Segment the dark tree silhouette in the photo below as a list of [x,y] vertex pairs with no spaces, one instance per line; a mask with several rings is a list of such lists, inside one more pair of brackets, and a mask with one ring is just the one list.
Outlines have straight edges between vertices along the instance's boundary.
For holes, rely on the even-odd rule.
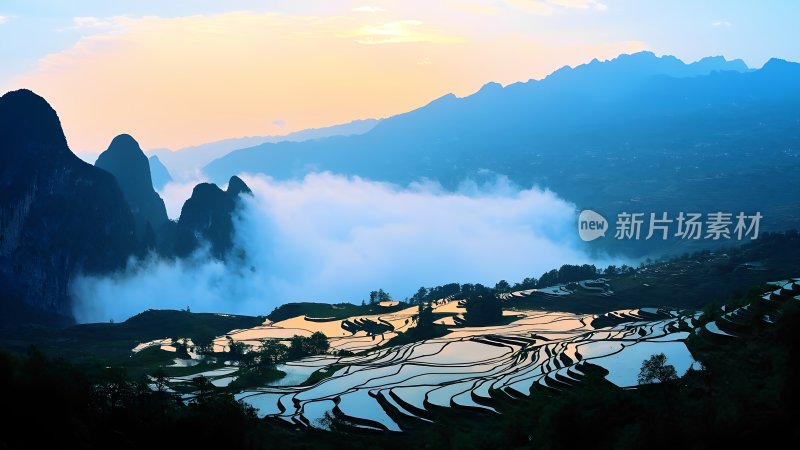
[[656,382],[661,383],[672,380],[677,379],[677,373],[675,368],[672,364],[667,364],[667,356],[663,353],[653,355],[648,359],[643,362],[638,378],[638,384],[650,384]]

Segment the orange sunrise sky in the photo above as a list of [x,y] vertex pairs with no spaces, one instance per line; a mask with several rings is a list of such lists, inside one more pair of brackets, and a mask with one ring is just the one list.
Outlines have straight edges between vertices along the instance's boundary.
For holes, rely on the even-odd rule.
[[[545,76],[555,69],[642,50],[675,55],[689,62],[711,54],[744,59],[750,66],[761,64],[771,55],[797,59],[796,50],[774,45],[771,50],[786,48],[785,54],[761,55],[757,43],[742,45],[755,18],[740,16],[734,2],[712,2],[699,6],[688,2],[681,7],[643,10],[636,2],[577,0],[526,1],[522,0],[414,2],[318,2],[197,1],[159,2],[145,0],[112,2],[87,1],[48,9],[35,0],[13,8],[0,5],[0,55],[5,63],[0,71],[0,86],[4,91],[26,87],[45,97],[58,112],[73,151],[102,152],[116,133],[130,133],[146,148],[179,148],[231,137],[284,134],[306,128],[327,126],[359,119],[385,117],[417,108],[444,94],[468,95],[490,81],[506,84]],[[18,46],[13,43],[36,39],[37,45]]]

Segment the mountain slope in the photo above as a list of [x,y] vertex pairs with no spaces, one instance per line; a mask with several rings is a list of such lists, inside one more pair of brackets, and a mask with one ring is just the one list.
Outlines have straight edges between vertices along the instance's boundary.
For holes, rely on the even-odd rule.
[[0,294],[3,312],[2,321],[15,320],[24,315],[26,319],[41,320],[46,317],[68,320],[71,315],[69,288],[71,277],[78,272],[100,273],[119,268],[137,247],[133,219],[114,176],[79,160],[69,149],[56,113],[44,99],[27,90],[6,93],[0,99]]
[[328,127],[307,129],[280,136],[256,136],[226,139],[200,145],[187,147],[174,151],[166,149],[157,149],[148,151],[148,153],[158,157],[173,174],[180,177],[194,176],[202,167],[214,160],[223,156],[232,151],[265,143],[286,142],[298,142],[334,136],[346,136],[363,134],[375,127],[379,121],[375,119],[365,119]]
[[[96,162],[95,166],[112,174],[116,179],[131,210],[136,226],[137,234],[143,241],[158,240],[157,235],[163,234],[163,230],[169,221],[164,202],[154,190],[151,177],[149,161],[142,151],[137,141],[129,135],[123,134],[114,138],[106,151],[100,154]],[[156,242],[149,242],[150,246]]]
[[163,189],[165,185],[173,180],[169,172],[157,156],[154,155],[148,158],[153,188],[159,191]]
[[191,196],[183,205],[177,228],[175,242],[175,251],[178,256],[186,256],[193,252],[205,242],[209,244],[211,254],[220,260],[228,256],[233,248],[233,215],[240,200],[240,194],[252,195],[251,190],[240,178],[235,176],[230,178],[227,190],[223,191],[216,184],[206,183],[199,184],[194,188]]

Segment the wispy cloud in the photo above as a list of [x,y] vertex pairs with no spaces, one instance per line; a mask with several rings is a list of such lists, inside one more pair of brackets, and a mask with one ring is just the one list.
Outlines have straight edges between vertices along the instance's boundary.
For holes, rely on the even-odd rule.
[[81,16],[73,18],[73,29],[106,29],[111,28],[117,25],[117,18],[112,17],[110,18],[100,18],[92,16]]
[[604,11],[608,9],[607,5],[597,0],[503,0],[506,4],[514,8],[530,13],[540,15],[549,15],[560,11],[571,10]]
[[599,1],[595,0],[549,0],[548,2],[554,5],[570,9],[585,9],[589,10],[604,11],[608,9],[607,5]]
[[387,10],[383,8],[375,6],[360,6],[362,7],[357,7],[352,9],[352,11],[357,12],[364,12],[371,13],[382,12],[386,12]]
[[0,24],[3,24],[7,22],[9,17],[0,15]]
[[419,42],[438,43],[456,43],[464,41],[461,37],[447,35],[431,29],[424,28],[422,22],[417,20],[403,20],[399,21],[379,23],[367,25],[364,25],[352,33],[358,43],[371,45],[376,44]]
[[731,27],[733,26],[732,22],[725,20],[717,20],[719,21],[714,21],[711,25],[714,27],[720,27],[724,28]]

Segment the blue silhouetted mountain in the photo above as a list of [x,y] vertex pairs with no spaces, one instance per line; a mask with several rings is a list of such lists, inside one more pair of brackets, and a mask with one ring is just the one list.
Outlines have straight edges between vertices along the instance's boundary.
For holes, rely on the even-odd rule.
[[233,217],[240,200],[240,194],[252,195],[250,188],[239,177],[233,176],[228,183],[228,187],[225,192],[215,184],[207,183],[198,184],[193,190],[192,195],[183,205],[177,227],[175,242],[175,251],[178,256],[187,256],[205,243],[209,245],[211,254],[218,259],[223,259],[230,256],[233,249]]
[[158,191],[161,191],[165,185],[173,180],[168,170],[161,162],[157,156],[153,155],[148,158],[153,188]]
[[763,225],[777,229],[800,228],[800,183],[795,182],[799,167],[800,124],[800,65],[773,59],[758,70],[748,70],[741,61],[727,61],[715,56],[688,65],[673,57],[661,57],[645,52],[558,70],[546,78],[503,86],[491,83],[464,99],[448,94],[417,110],[387,118],[363,135],[320,139],[306,142],[266,144],[235,151],[207,165],[203,170],[215,182],[240,173],[263,173],[278,179],[299,178],[312,171],[324,171],[404,184],[424,178],[440,181],[445,188],[454,188],[466,179],[476,179],[486,172],[506,175],[520,187],[545,186],[581,208],[590,208],[612,216],[624,210],[648,212],[675,211],[760,211],[771,220]]
[[137,141],[129,135],[121,134],[113,139],[107,150],[100,154],[94,165],[112,174],[116,179],[131,210],[136,226],[137,235],[146,248],[165,248],[172,239],[172,224],[168,218],[164,202],[154,190],[150,172],[150,165],[147,158],[142,151]]
[[69,150],[57,114],[44,99],[28,90],[8,92],[0,98],[0,302],[2,306],[2,321],[41,320],[47,317],[71,320],[71,304],[68,290],[72,277],[77,273],[102,273],[121,268],[127,259],[137,248],[134,220],[117,183],[112,175],[80,160]]
[[195,176],[202,167],[214,160],[221,157],[234,150],[253,146],[269,142],[297,142],[333,136],[348,136],[366,133],[379,123],[378,119],[354,120],[348,123],[326,127],[306,129],[280,136],[254,136],[225,139],[199,145],[182,148],[174,151],[165,148],[149,150],[148,154],[158,156],[163,164],[179,179]]

